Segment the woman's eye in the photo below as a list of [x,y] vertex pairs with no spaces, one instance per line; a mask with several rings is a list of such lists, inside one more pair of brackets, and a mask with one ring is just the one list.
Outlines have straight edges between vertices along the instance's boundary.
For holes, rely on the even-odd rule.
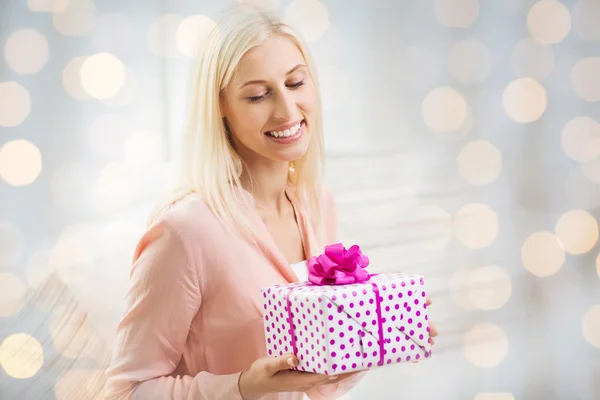
[[247,99],[251,102],[258,102],[264,99],[266,95],[259,95],[261,96],[256,96],[248,97]]
[[296,88],[301,87],[305,83],[303,80],[295,83],[293,83],[289,85],[288,86],[295,89]]

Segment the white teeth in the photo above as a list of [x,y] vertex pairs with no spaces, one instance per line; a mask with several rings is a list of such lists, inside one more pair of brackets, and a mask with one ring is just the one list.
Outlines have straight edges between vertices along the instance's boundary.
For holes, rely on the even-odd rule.
[[290,128],[283,131],[276,131],[268,132],[268,135],[275,137],[288,137],[292,136],[297,133],[297,132],[301,125],[300,123],[299,123]]

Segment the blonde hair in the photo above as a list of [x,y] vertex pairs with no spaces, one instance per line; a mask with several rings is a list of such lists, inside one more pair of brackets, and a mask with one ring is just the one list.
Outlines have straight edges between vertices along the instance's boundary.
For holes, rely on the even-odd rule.
[[230,82],[242,57],[251,49],[260,45],[275,34],[290,39],[299,49],[305,60],[318,94],[319,111],[315,123],[311,128],[311,140],[307,151],[302,157],[291,164],[290,180],[296,188],[298,199],[311,209],[316,222],[320,220],[318,201],[318,194],[324,161],[323,129],[320,93],[316,68],[304,40],[294,29],[280,20],[275,14],[256,10],[249,10],[237,7],[226,12],[201,48],[193,79],[189,114],[184,133],[181,164],[181,182],[179,186],[150,218],[151,224],[166,207],[192,192],[198,193],[215,215],[236,232],[246,233],[252,236],[256,233],[253,225],[245,216],[235,195],[235,186],[241,187],[240,177],[243,166],[243,161],[232,146],[227,136],[226,127],[220,112],[220,101],[223,92]]

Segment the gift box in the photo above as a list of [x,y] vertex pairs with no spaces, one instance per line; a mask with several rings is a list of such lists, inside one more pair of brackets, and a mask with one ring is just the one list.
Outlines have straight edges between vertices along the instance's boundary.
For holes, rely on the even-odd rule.
[[296,354],[299,363],[296,370],[332,375],[403,362],[417,362],[431,356],[424,277],[418,275],[397,273],[369,274],[366,269],[370,262],[357,245],[347,250],[341,243],[325,247],[324,254],[308,259],[309,281],[269,287],[262,290],[267,354],[277,356],[290,352]]

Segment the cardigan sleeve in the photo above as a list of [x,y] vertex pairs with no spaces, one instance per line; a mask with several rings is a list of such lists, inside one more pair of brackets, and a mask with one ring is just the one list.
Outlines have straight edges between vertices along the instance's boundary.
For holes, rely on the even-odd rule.
[[137,246],[130,276],[130,286],[126,295],[124,312],[117,328],[116,346],[111,364],[107,370],[103,394],[107,400],[120,399],[144,400],[153,399],[175,400],[242,399],[238,385],[239,373],[227,375],[217,375],[202,371],[194,376],[172,376],[181,358],[191,324],[199,309],[202,301],[201,287],[198,276],[199,266],[193,264],[181,236],[166,221],[159,221],[144,234]]

